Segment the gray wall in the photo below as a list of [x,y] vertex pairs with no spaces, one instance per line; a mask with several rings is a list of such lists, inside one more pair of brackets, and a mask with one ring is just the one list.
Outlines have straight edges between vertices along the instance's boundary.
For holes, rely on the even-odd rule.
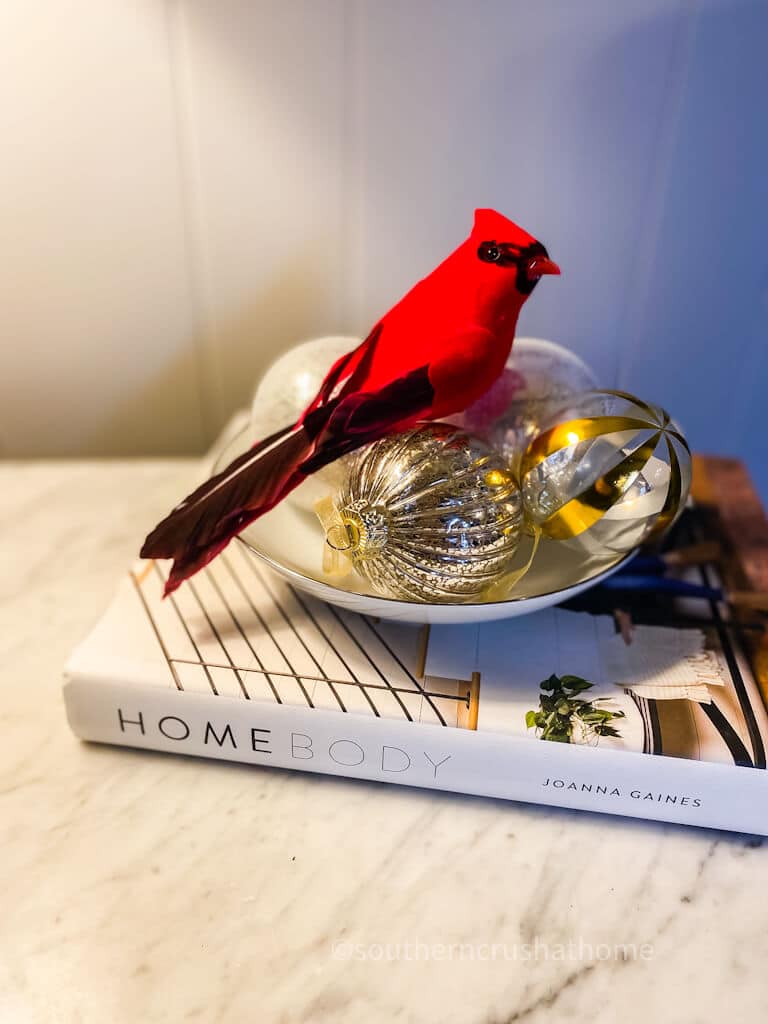
[[260,371],[285,345],[321,333],[360,333],[467,233],[475,205],[495,205],[545,240],[565,271],[561,280],[545,282],[524,312],[520,331],[566,342],[596,366],[602,379],[668,405],[699,449],[744,455],[768,492],[762,408],[768,377],[768,258],[763,238],[766,220],[768,3],[763,0],[474,0],[176,0],[33,0],[1,5],[0,30],[6,48],[0,93],[0,221],[3,225],[0,452],[6,455],[191,452],[200,450],[233,409],[248,399]]

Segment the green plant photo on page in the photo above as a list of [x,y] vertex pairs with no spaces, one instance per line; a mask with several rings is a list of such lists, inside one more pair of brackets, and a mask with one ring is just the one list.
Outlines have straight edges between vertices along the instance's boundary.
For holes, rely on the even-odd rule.
[[527,729],[535,728],[540,739],[564,743],[578,742],[592,744],[597,743],[601,737],[608,736],[620,738],[621,732],[611,723],[626,716],[622,710],[611,710],[601,705],[612,703],[606,698],[587,700],[578,695],[592,688],[594,684],[580,677],[574,675],[552,676],[540,683],[541,696],[539,710],[529,710],[525,718]]

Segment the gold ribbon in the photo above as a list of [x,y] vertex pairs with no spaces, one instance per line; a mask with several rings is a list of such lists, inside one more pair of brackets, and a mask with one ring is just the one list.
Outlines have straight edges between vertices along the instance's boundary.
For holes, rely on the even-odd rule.
[[323,549],[323,572],[329,576],[344,577],[352,571],[352,560],[351,553],[353,545],[345,522],[331,497],[327,496],[314,504],[314,510],[320,521],[325,533],[325,543]]

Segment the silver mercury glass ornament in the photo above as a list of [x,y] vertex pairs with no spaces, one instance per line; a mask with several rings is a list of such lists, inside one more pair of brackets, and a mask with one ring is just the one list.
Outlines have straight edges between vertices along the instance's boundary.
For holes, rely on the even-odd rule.
[[377,441],[349,459],[346,479],[334,498],[316,506],[326,533],[326,570],[338,572],[345,564],[367,580],[375,592],[395,598],[425,603],[450,603],[476,600],[508,571],[518,546],[522,525],[522,504],[519,489],[505,463],[487,444],[448,424],[433,423]]

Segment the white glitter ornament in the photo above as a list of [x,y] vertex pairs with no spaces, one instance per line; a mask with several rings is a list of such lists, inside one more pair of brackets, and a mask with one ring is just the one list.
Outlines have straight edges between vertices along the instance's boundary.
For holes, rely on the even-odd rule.
[[332,365],[340,356],[360,345],[360,338],[349,336],[329,336],[309,340],[292,347],[271,364],[258,384],[252,404],[251,413],[252,437],[255,442],[296,421],[308,404],[315,396]]
[[[296,421],[317,393],[330,368],[339,357],[357,347],[361,339],[350,336],[329,336],[306,341],[290,349],[271,364],[258,385],[252,404],[250,431],[251,439],[255,442]],[[343,459],[329,465],[310,477],[286,498],[290,504],[310,511],[314,502],[338,485],[343,477]]]

